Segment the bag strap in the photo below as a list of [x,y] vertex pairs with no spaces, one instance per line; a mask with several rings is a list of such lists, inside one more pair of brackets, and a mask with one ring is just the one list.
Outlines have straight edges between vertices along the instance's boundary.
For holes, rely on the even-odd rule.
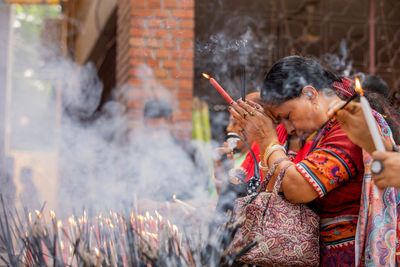
[[290,161],[290,159],[286,158],[280,158],[274,162],[272,166],[269,170],[264,179],[265,185],[265,191],[272,177],[275,172],[275,171],[279,164],[280,164],[285,161]]
[[281,187],[281,185],[283,181],[283,177],[284,177],[286,172],[289,167],[293,166],[293,164],[289,164],[285,166],[280,170],[278,175],[275,181],[272,193],[276,195],[278,194]]

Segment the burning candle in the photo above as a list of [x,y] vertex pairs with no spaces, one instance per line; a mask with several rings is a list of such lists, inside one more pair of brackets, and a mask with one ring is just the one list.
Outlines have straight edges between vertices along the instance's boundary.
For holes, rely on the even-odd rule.
[[208,79],[213,86],[225,100],[230,106],[234,101],[229,95],[217,81],[209,75],[205,73],[202,73],[202,74],[204,78]]
[[371,135],[376,149],[378,151],[385,151],[385,147],[381,137],[380,132],[376,124],[376,121],[373,115],[372,110],[368,101],[364,95],[360,82],[358,78],[356,78],[355,83],[355,88],[356,92],[358,92],[360,96],[360,102],[363,112],[366,121]]

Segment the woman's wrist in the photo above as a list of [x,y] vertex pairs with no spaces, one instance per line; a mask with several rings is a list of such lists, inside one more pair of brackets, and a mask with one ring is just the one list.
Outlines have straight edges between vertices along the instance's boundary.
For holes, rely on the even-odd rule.
[[273,138],[275,139],[263,139],[256,143],[258,143],[261,155],[261,157],[263,157],[266,150],[269,147],[275,144],[280,144],[278,139],[276,138],[277,139]]

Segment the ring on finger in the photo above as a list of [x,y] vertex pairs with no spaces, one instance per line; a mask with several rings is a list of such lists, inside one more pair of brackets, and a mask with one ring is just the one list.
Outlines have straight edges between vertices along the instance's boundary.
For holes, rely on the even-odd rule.
[[256,114],[252,111],[249,112],[250,116],[254,116]]

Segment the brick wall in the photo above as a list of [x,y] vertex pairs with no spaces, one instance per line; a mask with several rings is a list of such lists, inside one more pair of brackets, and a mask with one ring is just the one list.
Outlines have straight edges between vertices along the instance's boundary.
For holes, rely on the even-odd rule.
[[[191,130],[191,114],[193,93],[194,53],[194,0],[119,0],[118,4],[117,47],[117,83],[121,85],[127,83],[140,89],[146,79],[154,79],[143,75],[139,76],[136,70],[142,63],[150,67],[157,82],[161,84],[171,92],[177,101],[174,111],[174,120],[177,125],[176,129],[182,129],[181,137],[189,137]],[[143,94],[137,93],[129,101],[128,106],[138,117],[141,113],[144,98],[148,97],[144,89]]]

